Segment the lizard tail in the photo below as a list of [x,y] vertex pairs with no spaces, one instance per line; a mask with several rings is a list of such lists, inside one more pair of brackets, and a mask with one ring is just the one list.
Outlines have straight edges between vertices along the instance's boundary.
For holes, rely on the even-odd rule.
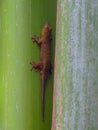
[[45,110],[45,78],[42,78],[42,82],[41,91],[41,99],[42,111],[42,118],[44,122],[45,118],[44,120]]

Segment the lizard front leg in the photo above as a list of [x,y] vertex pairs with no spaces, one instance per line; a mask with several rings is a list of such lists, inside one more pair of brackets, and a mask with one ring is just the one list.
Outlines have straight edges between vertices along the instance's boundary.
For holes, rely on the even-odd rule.
[[31,71],[33,69],[41,71],[43,67],[43,63],[41,62],[35,62],[37,63],[33,62],[29,63],[32,65]]
[[32,38],[32,41],[35,42],[40,46],[41,45],[41,41],[35,34]]

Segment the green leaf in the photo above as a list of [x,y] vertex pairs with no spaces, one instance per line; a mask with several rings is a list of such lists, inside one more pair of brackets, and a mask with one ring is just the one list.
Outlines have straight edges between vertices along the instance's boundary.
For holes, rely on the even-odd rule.
[[53,73],[50,77],[48,81],[46,91],[45,106],[45,120],[44,124],[42,121],[41,104],[41,91],[40,93],[41,86],[40,79],[40,75],[34,71],[30,71],[31,67],[29,63],[32,61],[36,61],[40,60],[40,51],[37,45],[33,44],[31,40],[31,37],[35,34],[39,36],[40,36],[41,30],[44,24],[48,21],[52,27],[53,32],[52,53],[52,63],[53,65],[54,53],[54,46],[55,32],[56,10],[56,0],[1,0],[0,3],[0,61],[0,115],[0,128],[5,130],[49,130],[51,129],[52,107],[52,103]]

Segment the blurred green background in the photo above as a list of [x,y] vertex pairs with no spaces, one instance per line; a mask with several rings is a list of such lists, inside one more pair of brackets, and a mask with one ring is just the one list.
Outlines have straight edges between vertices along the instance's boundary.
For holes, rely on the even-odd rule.
[[52,64],[53,66],[54,58],[55,37],[56,15],[56,0],[1,0],[0,3],[0,129],[3,130],[51,130],[52,106],[53,83],[53,72],[49,79],[47,85],[46,91],[45,116],[45,120],[44,124],[42,121],[41,112],[41,104],[40,79],[40,75],[34,71],[30,71],[31,67],[29,63],[31,61],[38,61],[40,58],[40,51],[37,45],[32,43],[31,38],[34,34],[38,35],[40,38],[40,33],[43,26],[47,21],[49,22],[52,28],[53,41],[52,42]]

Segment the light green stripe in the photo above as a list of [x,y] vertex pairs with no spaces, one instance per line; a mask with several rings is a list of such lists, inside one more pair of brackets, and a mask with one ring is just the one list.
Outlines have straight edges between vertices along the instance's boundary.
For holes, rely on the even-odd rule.
[[97,0],[96,1],[90,0],[58,0],[57,17],[57,21],[56,42],[56,48],[55,69],[55,73],[54,94],[54,112],[53,125],[52,130],[97,130],[98,128],[98,99],[98,94],[97,96],[98,90],[98,79],[97,81],[98,75],[98,43],[97,45],[98,37],[98,25],[97,27],[98,19],[98,4]]

